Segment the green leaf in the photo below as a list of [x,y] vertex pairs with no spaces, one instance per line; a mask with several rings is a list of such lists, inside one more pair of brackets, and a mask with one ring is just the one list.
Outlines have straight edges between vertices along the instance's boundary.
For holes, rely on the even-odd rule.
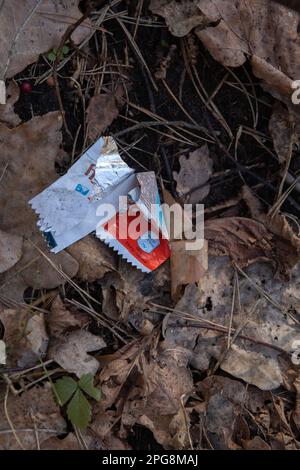
[[56,59],[56,53],[53,51],[52,51],[48,53],[48,59],[52,62],[54,62]]
[[101,390],[97,388],[93,385],[94,376],[90,373],[81,376],[80,381],[79,379],[78,385],[84,392],[93,398],[98,402],[101,398]]
[[78,388],[77,383],[70,377],[66,376],[56,381],[54,385],[53,385],[56,396],[59,401],[60,406],[62,406],[69,401],[69,400]]
[[77,390],[69,403],[67,407],[67,413],[68,417],[73,425],[79,428],[86,428],[91,418],[91,406],[90,404],[82,392],[78,388]]
[[61,51],[63,55],[67,55],[68,54],[70,49],[69,48],[67,45],[64,45],[61,50]]

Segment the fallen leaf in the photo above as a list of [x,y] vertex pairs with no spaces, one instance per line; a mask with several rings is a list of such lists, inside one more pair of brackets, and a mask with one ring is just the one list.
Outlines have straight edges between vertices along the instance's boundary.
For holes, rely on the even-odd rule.
[[293,420],[298,429],[300,429],[300,378],[298,374],[294,382],[294,387],[296,391],[296,405],[292,415]]
[[[23,392],[21,396],[8,395],[7,410],[10,422],[9,422],[2,406],[0,410],[0,449],[5,450],[20,450],[20,446],[15,438],[16,435],[24,449],[38,449],[38,443],[42,443],[49,438],[49,434],[53,436],[60,435],[66,432],[66,424],[60,413],[60,411],[54,400],[50,384],[40,387],[34,387],[27,391]],[[11,425],[14,428],[15,434],[11,432]]]
[[81,321],[68,310],[65,306],[59,295],[53,300],[51,307],[51,311],[47,316],[47,324],[50,331],[51,337],[55,338],[59,338],[62,336],[70,329],[83,326]]
[[[75,23],[82,15],[78,7],[78,1],[70,0],[64,0],[64,2],[54,2],[50,0],[24,0],[21,4],[16,0],[12,0],[3,4],[1,9],[0,26],[1,35],[0,36],[0,60],[2,71],[2,75],[6,78],[12,77],[21,71],[28,65],[36,61],[40,54],[60,45],[61,38],[69,25]],[[89,25],[82,24],[71,36],[72,40],[77,44],[89,34]]]
[[124,431],[123,438],[135,423],[148,427],[153,433],[157,441],[168,448],[176,448],[180,440],[183,447],[188,446],[187,428],[184,415],[182,415],[182,409],[193,387],[191,374],[187,366],[187,357],[179,350],[162,350],[158,347],[157,352],[155,337],[148,337],[139,342],[135,341],[127,345],[116,353],[110,362],[102,370],[99,376],[103,397],[102,401],[97,406],[98,411],[91,426],[96,433],[101,432],[98,422],[98,415],[103,421],[103,414],[107,413],[114,403],[116,407],[116,418],[121,411],[122,428]]
[[75,243],[66,250],[79,264],[79,268],[76,277],[83,281],[91,282],[103,278],[106,272],[109,272],[116,269],[116,264],[114,252],[102,242],[91,235],[90,235]]
[[6,168],[2,181],[6,188],[1,194],[0,215],[1,229],[10,234],[26,238],[23,244],[23,254],[19,262],[0,276],[0,291],[5,292],[5,295],[19,301],[23,301],[23,292],[28,286],[37,289],[47,288],[51,289],[56,287],[65,281],[64,277],[58,273],[40,253],[34,245],[40,248],[53,263],[64,271],[68,276],[73,277],[78,269],[78,263],[68,254],[64,252],[57,255],[50,254],[44,240],[36,225],[37,217],[28,204],[28,201],[55,180],[58,176],[55,170],[55,160],[62,142],[61,129],[62,121],[60,112],[54,112],[38,117],[36,117],[12,130],[0,123],[0,167]]
[[151,273],[146,274],[134,268],[123,259],[118,259],[118,270],[106,273],[101,283],[103,298],[102,310],[104,314],[113,319],[127,323],[129,320],[139,331],[139,324],[143,317],[143,313],[149,301],[163,297],[167,295],[169,288],[169,274],[167,262]]
[[20,236],[16,235],[10,234],[0,229],[0,274],[6,271],[12,267],[21,259],[22,253],[23,240]]
[[73,373],[79,378],[83,375],[89,373],[95,375],[99,367],[99,362],[92,356],[87,353],[92,352],[104,348],[106,345],[104,341],[101,337],[92,334],[85,330],[72,331],[64,340],[60,340],[51,344],[48,353],[48,357],[52,359],[59,364],[62,368],[71,373]]
[[153,12],[164,16],[171,32],[175,35],[181,36],[188,33],[192,28],[211,54],[213,58],[225,66],[238,67],[244,64],[249,56],[251,61],[254,74],[265,81],[280,93],[290,98],[293,92],[292,81],[300,78],[300,67],[298,59],[300,52],[300,47],[297,34],[299,19],[299,14],[269,0],[251,0],[247,2],[227,0],[217,0],[213,1],[201,0],[191,2],[186,0],[180,3],[179,12],[185,11],[183,16],[185,29],[180,23],[177,29],[178,16],[173,14],[176,2],[172,0],[152,0],[151,5]]
[[171,242],[171,293],[173,299],[178,300],[183,287],[189,284],[195,283],[199,283],[203,277],[204,277],[208,267],[207,241],[205,239],[203,248],[196,250],[187,250],[186,245],[186,241],[183,240],[179,241],[175,241]]
[[0,319],[4,327],[4,334],[3,338],[7,346],[7,365],[10,367],[31,367],[39,363],[40,359],[44,359],[47,349],[49,339],[45,328],[44,315],[40,313],[32,315],[29,309],[21,308],[17,309],[0,309]]
[[288,275],[290,270],[297,264],[300,258],[300,237],[295,233],[284,215],[279,212],[274,215],[264,213],[260,202],[253,194],[247,186],[243,186],[242,191],[242,195],[244,200],[247,204],[253,218],[263,223],[269,232],[273,234],[273,242],[274,258],[279,266],[280,272],[284,275]]
[[[197,393],[203,396],[206,404],[204,423],[208,438],[214,450],[227,449],[237,449],[240,447],[237,441],[237,434],[241,431],[240,420],[243,409],[247,407],[247,393],[244,384],[226,377],[218,376],[210,376],[197,384]],[[247,425],[244,430],[244,439],[249,432]]]
[[175,0],[150,0],[150,9],[153,13],[161,16],[165,18],[167,26],[172,34],[179,37],[182,37],[188,34],[194,27],[207,24],[207,20],[200,9],[198,0],[190,0],[187,2],[179,2]]
[[249,218],[237,217],[226,217],[228,218],[211,219],[205,222],[205,237],[209,245],[209,253],[222,256],[229,255],[234,262],[240,267],[244,267],[258,260],[262,260],[273,259],[273,253],[272,236],[263,224]]
[[[210,367],[212,358],[216,361],[220,361],[219,368],[264,390],[273,390],[284,384],[288,362],[282,360],[282,356],[288,358],[294,350],[295,341],[299,341],[300,337],[298,325],[286,315],[291,311],[297,319],[300,306],[298,295],[298,284],[299,266],[292,270],[290,280],[284,282],[274,278],[272,266],[268,263],[255,263],[244,270],[251,280],[241,277],[239,281],[239,295],[240,309],[236,304],[232,319],[232,327],[235,331],[242,327],[231,348],[227,350],[227,334],[230,323],[232,304],[232,287],[234,280],[234,272],[227,257],[214,257],[210,256],[208,270],[198,288],[193,285],[186,287],[183,297],[176,305],[174,311],[169,318],[164,341],[166,348],[184,348],[189,356],[189,363],[195,370],[206,371]],[[265,289],[267,298],[263,297],[257,289]],[[187,315],[194,326],[190,328],[185,316]],[[223,334],[219,331],[224,329]],[[242,336],[250,339],[245,340]]]
[[257,436],[256,435],[253,439],[249,440],[243,440],[243,448],[246,450],[271,450],[271,448],[261,437]]
[[209,156],[209,150],[207,144],[206,144],[190,153],[188,158],[184,155],[179,157],[180,168],[179,172],[174,172],[173,175],[174,179],[177,183],[176,189],[179,195],[183,197],[184,202],[192,204],[200,203],[209,193],[210,189],[208,182],[212,174],[212,160]]
[[[206,240],[202,240],[203,244],[198,249],[195,245],[192,250],[188,245],[189,243],[198,242],[201,240],[194,240],[186,241],[183,231],[187,230],[191,225],[189,217],[183,210],[182,225],[178,223],[179,229],[172,219],[168,229],[169,233],[171,249],[171,256],[170,260],[171,268],[171,296],[176,302],[179,298],[185,285],[193,283],[199,283],[205,274],[207,269],[207,256],[208,258],[207,244]],[[172,207],[176,202],[172,195],[168,192],[164,190],[164,202]]]
[[273,140],[274,148],[278,156],[280,163],[285,163],[289,158],[295,144],[299,144],[300,126],[300,119],[297,117],[289,110],[279,103],[276,103],[273,110],[269,123],[269,130]]
[[88,135],[91,141],[93,141],[97,138],[102,135],[107,128],[119,114],[119,109],[121,106],[121,101],[123,94],[123,89],[120,85],[115,92],[106,93],[96,95],[91,98],[86,112],[87,129]]
[[19,100],[20,89],[17,83],[13,79],[8,85],[6,89],[6,93],[7,97],[5,106],[0,104],[0,122],[4,123],[10,127],[14,127],[20,124],[21,120],[18,115],[14,111],[14,104]]

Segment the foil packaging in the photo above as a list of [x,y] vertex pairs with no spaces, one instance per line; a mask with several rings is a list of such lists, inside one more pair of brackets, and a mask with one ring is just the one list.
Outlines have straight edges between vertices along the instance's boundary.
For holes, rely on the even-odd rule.
[[[115,142],[112,137],[101,137],[75,162],[68,172],[39,194],[28,202],[40,218],[37,223],[51,251],[55,253],[59,252],[90,233],[96,231],[96,236],[116,251],[131,264],[145,272],[151,272],[166,260],[170,255],[168,236],[163,217],[156,180],[154,172],[137,173],[124,162],[120,156]],[[122,238],[118,234],[119,225],[128,217],[127,211],[135,208],[142,216],[144,231],[138,238],[127,236]],[[108,204],[114,207],[115,213],[109,218],[100,209]],[[120,207],[120,195],[125,203],[125,207]]]

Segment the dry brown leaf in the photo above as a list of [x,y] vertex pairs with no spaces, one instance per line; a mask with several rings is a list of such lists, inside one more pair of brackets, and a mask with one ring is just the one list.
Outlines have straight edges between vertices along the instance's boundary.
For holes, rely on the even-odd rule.
[[6,89],[6,105],[0,105],[0,122],[4,123],[10,127],[14,127],[18,125],[21,121],[19,117],[14,111],[14,104],[18,101],[20,92],[19,86],[17,84],[13,79],[9,84]]
[[21,259],[22,253],[23,240],[20,236],[16,235],[10,234],[0,229],[0,274],[6,271],[12,267]]
[[161,294],[163,298],[169,290],[169,272],[168,265],[166,262],[153,272],[149,274],[142,273],[140,270],[134,268],[123,259],[118,259],[118,271],[108,272],[105,276],[101,283],[103,298],[102,310],[108,317],[125,322],[129,321],[139,330],[139,323],[143,316],[143,310],[145,310],[147,303],[155,298],[157,300]]
[[[24,0],[20,2],[17,0],[12,0],[2,3],[0,21],[0,52],[1,74],[8,78],[12,77],[23,69],[28,65],[36,61],[40,54],[60,45],[61,38],[69,25],[75,23],[82,15],[79,9],[77,0],[65,0],[62,2],[54,2],[51,0]],[[74,31],[71,37],[74,42],[77,43],[84,39],[90,32],[87,22]]]
[[70,333],[64,340],[55,341],[50,346],[48,353],[48,357],[52,359],[68,372],[73,373],[79,378],[84,374],[90,373],[94,375],[97,371],[99,367],[99,362],[92,356],[87,353],[105,348],[106,344],[102,338],[92,334],[85,330],[81,329]]
[[0,167],[5,168],[1,184],[5,186],[5,191],[1,191],[0,202],[0,211],[1,229],[10,234],[27,237],[23,245],[23,255],[17,264],[0,276],[0,292],[19,301],[23,301],[23,292],[28,286],[36,289],[53,288],[64,282],[64,279],[35,248],[32,243],[36,244],[47,256],[69,276],[74,276],[78,269],[78,263],[68,254],[63,252],[57,255],[50,254],[42,235],[36,226],[37,217],[28,204],[29,200],[59,177],[55,170],[55,160],[60,148],[62,138],[60,129],[62,124],[60,112],[54,112],[38,117],[36,117],[12,130],[0,123]]
[[188,33],[192,27],[196,27],[195,32],[214,58],[225,66],[238,67],[244,64],[249,56],[251,60],[254,74],[276,89],[280,94],[290,98],[293,92],[292,81],[300,78],[300,66],[298,58],[300,54],[300,47],[297,30],[299,22],[299,14],[269,0],[250,0],[246,1],[216,0],[212,1],[200,0],[191,2],[186,0],[180,3],[180,12],[184,11],[184,23],[177,28],[178,17],[173,18],[173,12],[176,2],[172,0],[153,0],[151,4],[152,11],[165,17],[168,26],[173,34],[180,36]]
[[75,243],[66,250],[79,264],[79,269],[76,277],[83,281],[92,282],[102,278],[106,273],[116,269],[116,259],[113,251],[103,243],[92,235],[90,235]]
[[174,179],[177,183],[176,189],[179,195],[183,197],[184,202],[193,204],[200,203],[209,193],[211,185],[207,184],[212,174],[212,160],[209,156],[209,150],[207,144],[206,144],[190,153],[188,158],[184,155],[180,156],[179,161],[180,165],[180,169],[178,173],[176,172],[173,173]]
[[199,4],[198,0],[192,0],[181,2],[174,0],[151,0],[150,4],[150,8],[153,13],[164,17],[167,25],[171,33],[176,36],[182,37],[189,33],[194,27],[202,25],[207,25],[207,20],[199,8],[198,4]]
[[194,283],[199,283],[203,277],[204,277],[208,267],[208,261],[207,242],[205,239],[203,248],[196,250],[187,250],[185,240],[171,242],[171,294],[173,299],[178,300],[184,286]]
[[115,92],[108,93],[96,95],[91,98],[89,104],[87,108],[87,118],[86,116],[88,133],[89,138],[93,141],[97,139],[107,128],[119,114],[119,109],[121,106],[121,101],[123,94],[123,89],[120,85]]
[[300,128],[300,119],[297,117],[289,110],[279,103],[276,103],[273,110],[269,123],[269,130],[272,137],[275,150],[281,163],[285,163],[289,158],[295,144],[299,144]]
[[[203,247],[196,249],[188,249],[186,240],[184,240],[184,235],[178,232],[175,224],[171,222],[169,230],[170,234],[171,256],[170,262],[171,266],[171,292],[172,298],[176,301],[178,301],[184,287],[188,284],[200,282],[207,270],[207,260],[208,256],[206,240],[203,240]],[[176,202],[172,195],[168,191],[164,191],[164,202],[171,207]],[[186,221],[189,225],[190,220],[184,211],[183,213],[184,222],[183,227]]]
[[[221,358],[220,368],[233,376],[240,378],[265,390],[271,390],[285,384],[286,371],[289,366],[282,358],[281,351],[285,351],[288,358],[295,349],[294,342],[300,340],[298,325],[285,315],[290,311],[297,317],[300,306],[298,293],[299,287],[299,268],[295,268],[291,273],[291,279],[288,283],[275,278],[272,266],[268,263],[255,263],[244,270],[251,279],[252,283],[241,276],[239,280],[239,288],[240,310],[237,298],[232,320],[232,328],[237,329],[242,328],[239,335],[245,335],[250,341],[237,337],[232,348],[227,353],[227,333],[231,319],[234,272],[227,257],[211,257],[209,259],[209,267],[198,288],[193,285],[187,286],[183,296],[175,307],[174,313],[170,315],[165,334],[165,348],[183,348],[189,352],[189,363],[194,369],[205,371],[210,367],[212,358],[218,362]],[[265,290],[271,301],[269,302],[253,287],[256,282],[260,288]],[[198,321],[202,326],[205,321],[213,322],[217,328],[210,324],[206,328],[195,328]],[[189,314],[194,325],[193,329],[187,325],[184,313]],[[218,327],[226,329],[223,334],[218,331]]]
[[[156,342],[152,337],[153,343],[148,338],[139,342],[135,341],[115,353],[108,365],[103,368],[99,376],[104,399],[98,405],[98,412],[92,424],[92,429],[99,434],[103,428],[103,418],[108,413],[112,421],[121,413],[122,432],[121,436],[125,437],[127,433],[135,423],[148,427],[153,433],[157,441],[167,448],[176,448],[179,444],[183,447],[188,446],[187,429],[184,416],[181,410],[189,395],[193,386],[191,374],[187,366],[187,356],[180,350],[167,350],[156,349]],[[111,416],[112,411],[108,409],[114,404],[116,408],[115,417]],[[108,430],[108,419],[106,418]]]
[[59,338],[65,334],[67,330],[77,327],[81,327],[82,325],[81,321],[72,314],[65,306],[59,295],[52,302],[51,310],[47,317],[47,324],[49,328],[50,333],[52,338]]
[[[241,383],[230,379],[226,377],[210,376],[198,384],[197,388],[197,392],[204,397],[206,403],[205,422],[205,427],[210,443],[215,450],[228,449],[236,449],[239,447],[237,442],[234,442],[239,426],[238,418],[245,400],[246,396],[245,386]],[[247,434],[248,429],[244,430]]]
[[253,439],[249,440],[244,440],[242,441],[243,445],[243,448],[246,450],[271,450],[271,448],[261,437],[257,436],[256,435]]
[[300,239],[289,224],[285,216],[279,212],[273,216],[264,213],[261,206],[260,202],[253,194],[247,186],[244,186],[242,190],[242,195],[250,211],[253,218],[263,223],[268,230],[273,234],[274,256],[282,274],[288,275],[291,268],[293,268],[298,262],[300,258]]
[[18,438],[21,444],[24,449],[38,449],[38,442],[41,444],[51,436],[59,435],[66,432],[66,424],[60,413],[60,411],[54,400],[50,384],[40,387],[37,386],[27,391],[23,392],[21,396],[14,396],[9,394],[7,402],[7,411],[10,423],[5,414],[3,405],[0,409],[0,449],[5,450],[20,450],[20,446],[15,438],[14,434],[11,430],[11,423]]
[[258,260],[262,260],[273,259],[273,253],[272,236],[263,224],[251,219],[240,217],[227,217],[229,218],[214,219],[208,220],[205,224],[205,237],[208,241],[209,246],[209,250],[212,254],[219,255],[229,255],[235,263],[241,267],[247,266],[252,263]]
[[292,418],[294,422],[298,429],[300,429],[300,378],[298,374],[294,382],[294,387],[296,391],[296,405],[292,415]]
[[32,315],[29,309],[4,309],[0,310],[0,320],[4,327],[4,335],[3,340],[5,341],[7,350],[7,367],[31,367],[39,363],[40,359],[44,359],[47,349],[49,339],[45,328],[44,317],[42,313]]
[[[258,59],[254,71],[256,73],[261,70],[260,75],[269,83],[274,84],[274,73],[269,71],[270,66],[278,70],[290,79],[297,80],[300,75],[300,67],[298,59],[300,52],[300,46],[297,40],[297,29],[299,21],[299,14],[268,0],[251,0],[247,2],[233,2],[229,0],[219,0],[212,2],[200,0],[198,5],[201,10],[215,26],[197,30],[197,35],[209,50],[213,57],[224,65],[236,67],[241,65],[245,62],[248,55]],[[292,88],[285,91],[291,96]]]

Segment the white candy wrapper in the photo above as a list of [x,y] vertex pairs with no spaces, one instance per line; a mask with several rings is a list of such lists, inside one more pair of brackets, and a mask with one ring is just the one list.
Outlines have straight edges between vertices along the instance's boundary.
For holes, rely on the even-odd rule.
[[[135,266],[146,272],[150,272],[168,258],[170,254],[167,239],[167,233],[163,219],[155,176],[153,172],[140,173],[136,174],[120,157],[115,141],[110,137],[104,137],[97,140],[77,161],[64,175],[29,202],[32,208],[39,215],[38,225],[51,251],[57,253],[92,232],[96,230],[97,236]],[[145,220],[154,222],[157,241],[151,242],[152,231],[147,231],[141,236],[141,240],[120,239],[109,230],[107,217],[97,211],[99,205],[110,204],[115,208],[116,215],[120,212],[119,201],[120,196],[128,197],[140,210]],[[126,214],[126,209],[123,214],[115,219],[111,218],[112,225],[116,226],[115,221]],[[151,205],[155,205],[154,216],[151,212]]]

